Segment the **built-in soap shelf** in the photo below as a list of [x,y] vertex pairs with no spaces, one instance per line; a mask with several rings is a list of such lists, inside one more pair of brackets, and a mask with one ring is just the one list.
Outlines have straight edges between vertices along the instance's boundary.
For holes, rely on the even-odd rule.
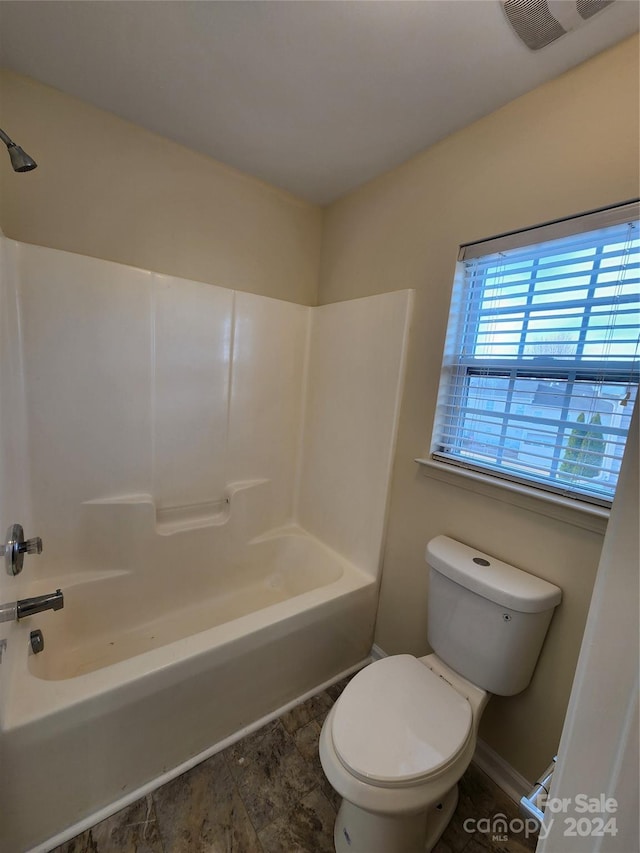
[[227,485],[221,498],[217,500],[177,506],[158,506],[153,496],[149,494],[133,494],[116,496],[109,498],[86,501],[85,505],[103,505],[108,506],[121,505],[147,505],[152,511],[155,517],[155,529],[157,534],[166,536],[208,527],[218,527],[227,523],[233,512],[234,499],[240,493],[267,483],[269,479],[254,479],[233,482]]
[[229,496],[220,500],[183,506],[156,508],[155,514],[156,520],[156,531],[161,535],[169,535],[186,530],[192,530],[204,527],[221,526],[227,522],[231,513],[231,500]]

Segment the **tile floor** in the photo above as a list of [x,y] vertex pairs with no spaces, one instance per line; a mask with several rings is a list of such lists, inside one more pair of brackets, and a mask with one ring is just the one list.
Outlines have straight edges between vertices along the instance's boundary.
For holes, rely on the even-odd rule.
[[[342,682],[310,699],[259,730],[56,849],[52,853],[334,853],[332,834],[339,799],[324,778],[318,755],[318,739],[324,717],[343,688]],[[509,819],[518,817],[517,807],[473,764],[461,781],[458,809],[433,853],[528,853],[535,848],[535,840],[515,835],[499,843],[481,832],[469,833],[462,827],[467,818],[491,817],[501,811]]]

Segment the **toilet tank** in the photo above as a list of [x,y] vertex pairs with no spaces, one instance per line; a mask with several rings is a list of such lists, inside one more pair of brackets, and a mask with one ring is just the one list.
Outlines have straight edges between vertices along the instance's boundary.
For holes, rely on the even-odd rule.
[[555,585],[445,536],[439,536],[427,543],[426,560],[430,567],[428,614],[428,640],[436,655],[455,671],[488,692],[506,696],[519,693],[527,687],[533,674],[554,609],[561,601],[562,591]]

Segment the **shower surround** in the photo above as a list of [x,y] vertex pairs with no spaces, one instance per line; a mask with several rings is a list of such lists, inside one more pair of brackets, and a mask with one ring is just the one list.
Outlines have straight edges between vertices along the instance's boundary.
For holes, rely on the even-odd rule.
[[[63,588],[65,608],[0,625],[0,794],[3,804],[0,849],[47,850],[221,748],[308,693],[362,664],[370,652],[377,601],[381,552],[412,302],[407,290],[314,309],[1,238],[0,267],[0,522],[3,530],[16,521],[45,542],[42,556],[28,556],[21,576],[0,575],[2,603]],[[46,649],[37,655],[30,650],[29,632],[37,628],[43,631]]]

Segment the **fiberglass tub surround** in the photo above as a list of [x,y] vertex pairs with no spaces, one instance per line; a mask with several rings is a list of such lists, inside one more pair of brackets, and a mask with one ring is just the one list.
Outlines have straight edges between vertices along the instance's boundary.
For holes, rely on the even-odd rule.
[[[44,554],[26,559],[22,575],[0,579],[2,602],[63,588],[65,608],[1,625],[0,702],[4,816],[0,842],[3,849],[34,849],[106,811],[293,700],[365,660],[370,649],[377,598],[378,573],[411,303],[405,291],[315,309],[2,239],[2,358],[0,523],[22,522],[27,535],[43,537]],[[44,632],[45,650],[36,656],[29,649],[29,632],[37,628]]]

